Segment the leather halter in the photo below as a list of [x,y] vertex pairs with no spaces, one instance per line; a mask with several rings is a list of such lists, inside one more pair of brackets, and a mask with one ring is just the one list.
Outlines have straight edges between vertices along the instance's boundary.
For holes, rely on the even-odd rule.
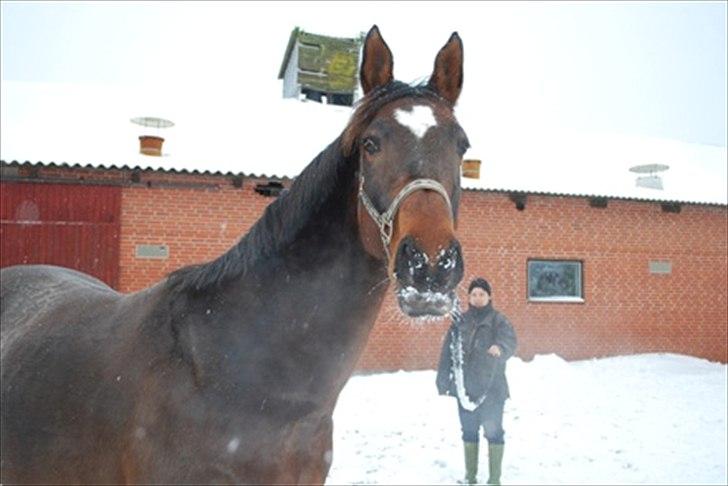
[[[364,177],[361,175],[358,196],[360,200],[370,216],[379,229],[381,238],[385,252],[388,266],[391,259],[389,245],[391,242],[393,230],[393,223],[400,205],[406,198],[414,192],[420,190],[432,190],[440,194],[445,200],[447,204],[449,212],[452,216],[452,206],[449,195],[443,186],[439,182],[432,179],[419,178],[412,181],[403,187],[393,200],[385,212],[381,213],[377,210],[364,190]],[[394,278],[392,274],[390,278]]]

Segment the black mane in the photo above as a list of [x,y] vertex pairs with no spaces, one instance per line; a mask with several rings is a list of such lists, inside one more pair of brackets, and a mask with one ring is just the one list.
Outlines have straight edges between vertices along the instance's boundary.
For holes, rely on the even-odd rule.
[[362,130],[369,124],[384,105],[404,97],[420,98],[424,97],[442,99],[432,90],[424,85],[412,86],[396,80],[368,94],[361,100],[344,132],[311,162],[294,181],[289,190],[283,191],[276,201],[270,204],[256,223],[230,250],[211,262],[184,267],[169,274],[167,283],[174,290],[180,292],[198,292],[246,274],[253,265],[278,253],[297,238],[302,230],[337,191],[345,190],[351,186],[347,183],[357,170],[356,163],[358,159],[358,137]]
[[169,286],[179,291],[200,291],[245,274],[250,267],[256,262],[274,255],[295,239],[300,231],[337,187],[341,187],[341,176],[347,160],[342,156],[338,137],[309,164],[295,180],[289,189],[282,192],[277,199],[268,206],[261,217],[241,239],[230,250],[211,262],[184,267],[171,273],[168,279]]

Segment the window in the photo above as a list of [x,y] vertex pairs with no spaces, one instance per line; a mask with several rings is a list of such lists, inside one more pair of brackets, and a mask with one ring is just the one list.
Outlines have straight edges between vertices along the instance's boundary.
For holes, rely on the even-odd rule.
[[528,284],[528,300],[536,302],[583,302],[582,281],[582,262],[570,260],[529,260],[527,264]]

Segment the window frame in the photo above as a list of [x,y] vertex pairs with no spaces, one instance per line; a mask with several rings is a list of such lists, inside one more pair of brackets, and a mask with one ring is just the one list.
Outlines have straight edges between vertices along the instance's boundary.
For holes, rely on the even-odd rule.
[[[528,258],[526,264],[526,292],[527,302],[532,303],[543,303],[580,304],[585,303],[584,288],[584,261],[579,259],[559,258]],[[537,297],[531,296],[530,280],[531,270],[531,263],[556,263],[577,264],[578,268],[577,279],[578,277],[577,287],[579,294],[578,296],[545,296]]]

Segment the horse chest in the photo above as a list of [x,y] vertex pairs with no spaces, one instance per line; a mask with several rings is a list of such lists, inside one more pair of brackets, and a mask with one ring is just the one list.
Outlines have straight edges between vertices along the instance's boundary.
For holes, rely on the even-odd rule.
[[199,394],[178,397],[181,401],[157,407],[138,419],[133,435],[134,439],[129,455],[133,482],[172,482],[188,481],[237,483],[308,482],[323,482],[331,457],[331,410],[309,407],[304,414],[294,414],[292,408],[296,402],[283,402],[277,399],[262,399],[259,405],[247,401],[236,404],[216,394]]

